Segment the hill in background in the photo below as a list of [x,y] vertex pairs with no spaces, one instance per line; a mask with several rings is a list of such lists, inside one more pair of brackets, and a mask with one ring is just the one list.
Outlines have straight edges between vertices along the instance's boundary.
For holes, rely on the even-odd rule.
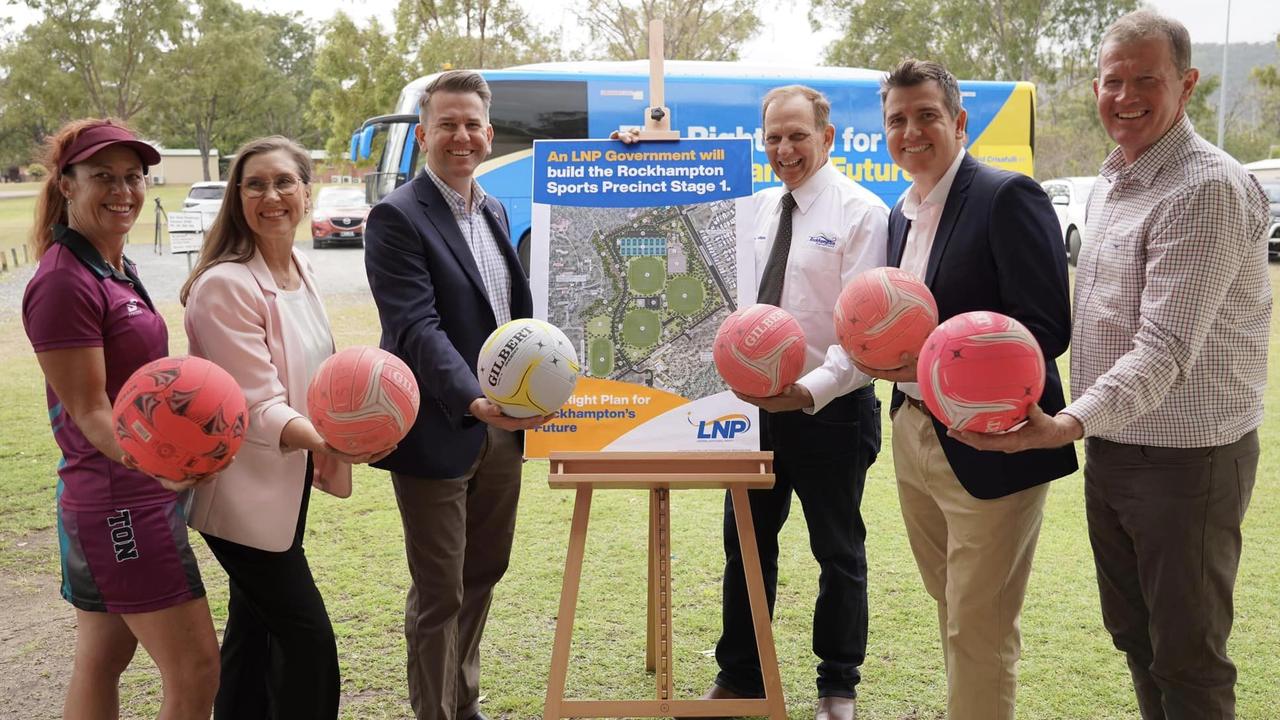
[[[1233,119],[1249,124],[1255,124],[1261,121],[1259,103],[1250,101],[1249,94],[1255,90],[1250,78],[1250,71],[1256,67],[1280,63],[1280,47],[1275,42],[1265,43],[1230,43],[1227,65],[1227,112],[1234,115]],[[1219,43],[1194,43],[1192,47],[1192,66],[1199,68],[1203,79],[1212,75],[1221,75],[1223,45]],[[1220,93],[1216,91],[1209,97],[1209,102],[1216,107]]]

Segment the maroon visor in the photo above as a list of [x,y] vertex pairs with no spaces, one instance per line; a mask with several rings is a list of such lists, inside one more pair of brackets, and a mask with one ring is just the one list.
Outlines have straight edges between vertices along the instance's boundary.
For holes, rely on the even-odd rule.
[[161,157],[158,151],[151,145],[138,139],[126,129],[114,125],[100,124],[83,130],[63,154],[59,161],[59,172],[63,174],[70,165],[86,160],[99,151],[112,145],[124,144],[136,152],[143,166],[143,171],[145,175],[149,167],[159,164]]

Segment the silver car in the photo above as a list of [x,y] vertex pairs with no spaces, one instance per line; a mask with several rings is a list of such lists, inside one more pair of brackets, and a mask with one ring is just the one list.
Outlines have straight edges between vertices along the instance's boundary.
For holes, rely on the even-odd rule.
[[1050,198],[1059,220],[1063,236],[1064,248],[1071,265],[1076,265],[1086,232],[1085,219],[1088,199],[1096,178],[1090,176],[1057,178],[1044,181],[1042,186]]

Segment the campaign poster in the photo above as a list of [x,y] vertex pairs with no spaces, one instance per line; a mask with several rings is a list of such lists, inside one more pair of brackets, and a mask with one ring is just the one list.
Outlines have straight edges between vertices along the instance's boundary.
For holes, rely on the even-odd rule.
[[526,457],[546,457],[551,450],[606,451],[689,451],[758,450],[757,409],[737,399],[719,377],[712,361],[712,342],[723,319],[755,295],[755,273],[750,228],[752,179],[751,140],[724,138],[626,144],[610,140],[535,141],[531,268],[535,315],[562,329],[576,348],[583,372],[571,397],[550,422],[526,434]]

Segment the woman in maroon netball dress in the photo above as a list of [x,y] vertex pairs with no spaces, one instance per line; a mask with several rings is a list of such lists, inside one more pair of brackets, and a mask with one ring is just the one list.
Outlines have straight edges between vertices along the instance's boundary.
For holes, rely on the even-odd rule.
[[202,582],[188,540],[177,492],[189,486],[155,479],[134,468],[117,443],[111,421],[112,401],[132,372],[147,362],[168,355],[166,326],[124,251],[126,238],[145,202],[147,168],[159,162],[159,153],[120,124],[109,120],[82,120],[68,124],[48,139],[46,165],[51,171],[39,198],[33,246],[40,263],[22,298],[24,326],[46,379],[49,416],[62,459],[58,468],[57,506],[64,598],[76,608],[77,646],[64,709],[66,718],[114,718],[119,716],[118,680],[140,643],[159,668],[164,689],[160,719],[208,719],[218,684],[218,647]]

